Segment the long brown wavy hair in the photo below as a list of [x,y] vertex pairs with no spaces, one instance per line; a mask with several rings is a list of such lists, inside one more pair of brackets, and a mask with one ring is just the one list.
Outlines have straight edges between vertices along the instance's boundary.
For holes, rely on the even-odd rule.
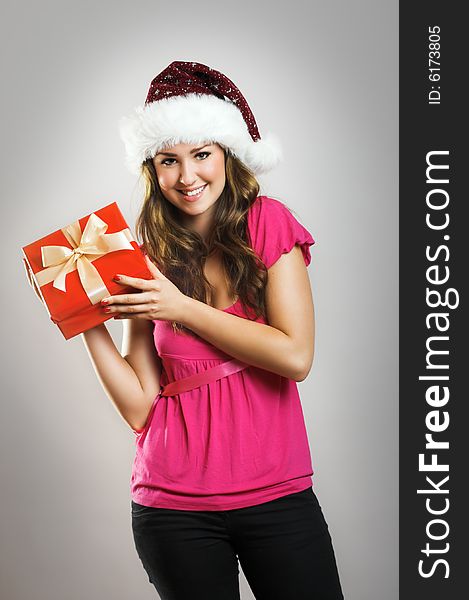
[[[175,284],[181,292],[190,297],[211,305],[213,298],[213,288],[205,276],[203,266],[206,258],[216,250],[220,251],[230,297],[235,297],[244,307],[250,318],[266,317],[265,290],[267,279],[267,268],[249,245],[247,222],[247,213],[259,193],[259,184],[252,171],[224,147],[226,184],[215,206],[213,226],[206,241],[196,232],[183,226],[179,216],[179,210],[164,197],[158,183],[156,171],[151,158],[142,163],[142,175],[145,186],[143,203],[136,221],[137,236],[142,240],[142,247],[163,274]],[[193,333],[180,323],[172,322],[173,331]]]

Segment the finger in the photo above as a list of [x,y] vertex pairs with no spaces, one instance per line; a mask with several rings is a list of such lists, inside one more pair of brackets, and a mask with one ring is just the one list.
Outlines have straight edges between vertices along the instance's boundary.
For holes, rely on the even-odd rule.
[[138,289],[147,290],[153,289],[153,280],[149,280],[141,278],[137,278],[126,275],[120,274],[115,274],[112,279],[121,285],[133,287]]
[[122,305],[106,307],[106,312],[110,314],[115,314],[117,315],[122,314],[145,313],[148,315],[148,304],[134,304],[132,305]]
[[100,301],[107,306],[113,305],[140,304],[143,302],[148,302],[152,299],[152,295],[148,292],[143,292],[135,294],[128,294],[114,295],[104,298]]
[[166,279],[166,278],[160,271],[146,253],[144,256],[149,270],[155,279],[161,278],[162,279]]

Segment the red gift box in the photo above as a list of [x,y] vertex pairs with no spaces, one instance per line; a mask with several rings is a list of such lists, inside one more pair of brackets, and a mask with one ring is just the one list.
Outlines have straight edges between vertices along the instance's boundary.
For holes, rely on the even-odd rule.
[[116,203],[114,202],[22,248],[27,265],[40,291],[51,320],[58,325],[66,340],[114,317],[104,312],[100,302],[104,297],[115,294],[136,293],[136,289],[129,286],[124,286],[111,279],[117,273],[145,279],[153,279],[143,255]]

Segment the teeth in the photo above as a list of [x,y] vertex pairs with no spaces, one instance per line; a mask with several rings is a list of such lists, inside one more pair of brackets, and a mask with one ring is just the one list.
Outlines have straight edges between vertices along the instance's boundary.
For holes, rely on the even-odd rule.
[[205,186],[201,186],[203,187],[197,188],[197,189],[190,192],[186,192],[182,191],[183,194],[187,196],[193,196],[198,194],[203,190]]

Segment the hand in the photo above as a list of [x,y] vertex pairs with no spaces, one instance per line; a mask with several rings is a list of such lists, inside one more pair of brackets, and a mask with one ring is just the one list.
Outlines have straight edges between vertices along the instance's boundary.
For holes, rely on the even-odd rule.
[[36,282],[33,278],[30,271],[29,267],[25,259],[23,257],[23,264],[25,268],[29,283],[34,290],[35,293],[39,299],[42,303],[44,302],[41,294],[37,286]]
[[119,274],[119,284],[136,288],[142,290],[140,293],[109,296],[103,299],[108,301],[105,305],[102,300],[102,306],[109,308],[108,313],[115,315],[115,319],[130,318],[137,318],[150,320],[181,321],[186,310],[188,297],[181,292],[174,284],[161,273],[148,256],[144,255],[150,272],[154,278],[149,280]]

